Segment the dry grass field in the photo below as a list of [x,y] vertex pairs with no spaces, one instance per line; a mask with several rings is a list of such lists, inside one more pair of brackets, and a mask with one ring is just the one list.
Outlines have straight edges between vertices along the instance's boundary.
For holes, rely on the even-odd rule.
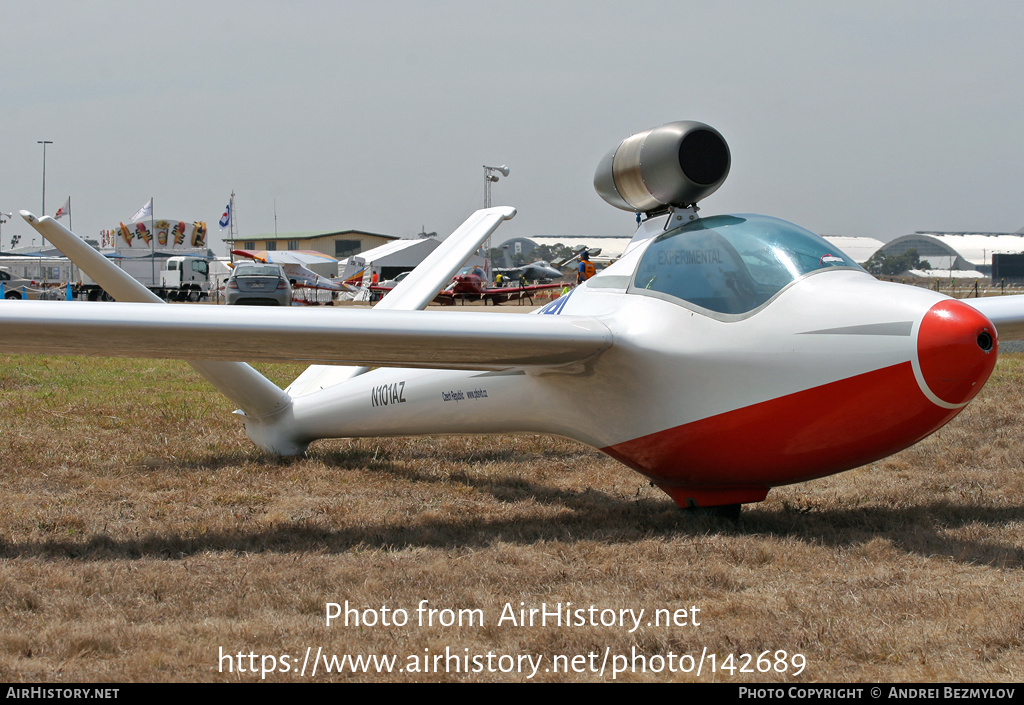
[[[772,491],[766,502],[746,508],[738,523],[684,514],[640,476],[593,450],[566,440],[538,436],[415,438],[318,442],[304,459],[283,463],[264,457],[247,441],[229,406],[183,363],[0,356],[0,681],[340,681],[725,681],[1019,681],[1024,675],[1024,407],[1024,357],[1005,354],[984,393],[944,431],[893,458],[831,478]],[[571,602],[588,624],[525,626],[501,619],[504,606],[548,609]],[[392,673],[364,672],[347,660],[341,672],[327,672],[330,656],[395,655]],[[328,602],[358,607],[360,624],[324,620]],[[645,610],[641,626],[599,623],[629,609]],[[299,369],[282,366],[263,368],[278,381],[287,382]],[[653,622],[657,609],[679,610],[676,625]]]

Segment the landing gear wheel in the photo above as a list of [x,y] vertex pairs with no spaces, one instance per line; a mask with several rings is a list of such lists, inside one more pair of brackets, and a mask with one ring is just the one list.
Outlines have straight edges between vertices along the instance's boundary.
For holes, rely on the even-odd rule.
[[9,300],[20,300],[22,297],[20,293],[16,291],[9,291],[5,294],[5,298]]

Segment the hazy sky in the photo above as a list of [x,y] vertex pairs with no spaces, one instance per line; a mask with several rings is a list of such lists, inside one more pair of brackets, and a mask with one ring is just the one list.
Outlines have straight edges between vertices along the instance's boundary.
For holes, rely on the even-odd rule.
[[[0,211],[41,210],[42,140],[47,140],[46,207],[51,214],[70,194],[74,229],[87,237],[114,226],[154,196],[157,217],[209,221],[213,241],[220,238],[215,224],[234,189],[240,235],[274,231],[275,198],[279,232],[354,228],[408,237],[425,228],[447,234],[483,202],[483,164],[508,164],[512,174],[493,186],[494,203],[517,206],[518,216],[499,230],[496,239],[547,234],[628,234],[634,216],[606,205],[592,189],[593,172],[600,157],[631,133],[674,120],[694,119],[716,126],[731,145],[733,164],[728,182],[704,203],[704,213],[759,212],[786,218],[818,232],[890,238],[919,229],[1013,231],[1024,226],[1024,3],[1013,1],[733,2],[550,0],[482,1],[174,1],[5,0],[2,7],[0,106]],[[33,231],[16,216],[1,229],[4,248],[16,232],[29,239]]]

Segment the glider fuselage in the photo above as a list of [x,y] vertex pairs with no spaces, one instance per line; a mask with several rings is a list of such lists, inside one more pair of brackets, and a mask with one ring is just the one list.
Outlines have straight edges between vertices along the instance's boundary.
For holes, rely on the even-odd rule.
[[[289,419],[275,419],[275,432],[300,446],[317,438],[425,434],[532,432],[562,434],[600,449],[647,476],[682,506],[731,504],[762,500],[769,488],[831,474],[879,459],[919,441],[955,416],[986,381],[997,356],[993,326],[975,309],[929,290],[881,282],[847,261],[790,273],[791,281],[757,288],[776,275],[767,271],[740,282],[765,255],[753,245],[738,246],[692,225],[699,241],[669,233],[641,242],[620,261],[535,314],[598,320],[610,330],[614,345],[586,360],[561,368],[460,371],[380,368],[321,391],[294,398]],[[656,290],[651,280],[686,277]],[[792,256],[777,248],[771,256],[783,261]],[[723,280],[718,291],[707,282],[716,276]],[[746,217],[745,223],[765,228],[756,217]],[[254,440],[267,431],[253,426]],[[835,256],[813,252],[817,260]],[[714,311],[693,301],[730,311]]]

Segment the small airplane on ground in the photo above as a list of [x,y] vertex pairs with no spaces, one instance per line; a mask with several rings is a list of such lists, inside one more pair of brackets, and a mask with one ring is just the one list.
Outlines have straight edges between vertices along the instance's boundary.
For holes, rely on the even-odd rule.
[[[551,264],[555,267],[564,268],[577,261],[585,255],[587,259],[592,260],[602,253],[602,248],[591,248],[584,246],[579,246],[574,252],[573,256],[558,260]],[[612,262],[607,260],[606,265]]]
[[[452,305],[457,301],[482,301],[497,305],[513,300],[531,299],[539,291],[564,288],[564,284],[542,284],[530,285],[520,284],[513,286],[491,286],[482,267],[476,267],[465,267],[457,273],[449,284],[434,297],[434,302],[446,305]],[[381,286],[370,286],[370,291],[386,293],[392,291],[393,287]]]
[[[738,512],[740,504],[763,500],[770,488],[836,473],[879,459],[920,441],[958,414],[985,384],[997,360],[998,338],[1024,339],[1024,295],[958,301],[930,290],[878,281],[821,237],[788,222],[756,214],[698,216],[696,203],[720,187],[730,168],[730,151],[719,132],[699,122],[674,122],[630,136],[599,163],[594,186],[609,204],[646,215],[621,259],[534,314],[422,311],[500,223],[515,216],[514,208],[500,207],[477,211],[372,310],[252,310],[158,304],[154,296],[53,219],[22,212],[24,218],[122,303],[0,302],[6,350],[27,353],[183,357],[179,340],[200,330],[207,343],[188,353],[194,367],[237,405],[248,436],[263,450],[280,455],[299,455],[315,439],[360,436],[537,432],[566,436],[594,446],[650,478],[681,507],[717,507],[724,513]],[[242,360],[316,362],[283,391]]]
[[544,260],[539,260],[534,262],[517,267],[503,268],[494,268],[495,275],[500,274],[508,281],[520,281],[521,278],[531,281],[550,281],[562,278],[565,274]]

